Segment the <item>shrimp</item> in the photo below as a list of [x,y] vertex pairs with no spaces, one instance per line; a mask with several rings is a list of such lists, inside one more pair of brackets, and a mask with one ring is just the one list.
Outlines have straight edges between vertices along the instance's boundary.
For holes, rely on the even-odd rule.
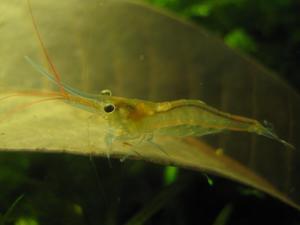
[[293,146],[280,138],[268,128],[264,126],[256,120],[223,112],[216,109],[199,100],[190,100],[184,99],[166,102],[153,102],[136,99],[131,99],[113,96],[115,97],[107,97],[104,101],[105,105],[96,107],[106,114],[109,125],[116,135],[107,137],[107,143],[111,143],[110,138],[126,139],[141,138],[151,141],[154,136],[170,136],[185,137],[192,136],[197,137],[221,132],[225,130],[243,132],[249,132],[264,136],[278,141],[288,147],[293,149]]
[[[68,103],[100,115],[108,121],[110,133],[106,138],[106,142],[110,144],[116,139],[127,140],[141,138],[150,140],[154,136],[175,136],[180,137],[195,136],[202,136],[221,132],[226,130],[233,131],[254,133],[260,135],[273,139],[280,142],[290,148],[294,148],[292,145],[281,139],[269,129],[256,120],[223,112],[214,108],[199,100],[183,99],[164,102],[156,102],[113,96],[105,90],[105,94],[95,95],[81,92],[63,83],[61,83],[68,95],[64,98]],[[42,74],[44,75],[54,83],[57,84],[54,78],[42,67],[38,65],[28,57],[25,59]]]
[[247,132],[261,135],[279,142],[291,149],[295,147],[287,142],[279,138],[276,134],[256,120],[223,112],[206,104],[200,100],[184,99],[162,102],[155,102],[123,97],[113,96],[110,91],[104,90],[98,95],[86,93],[80,91],[62,82],[60,75],[51,60],[40,35],[30,6],[29,0],[27,1],[33,24],[45,57],[49,65],[50,72],[36,63],[26,55],[25,58],[33,67],[52,82],[58,86],[60,90],[55,97],[61,99],[66,103],[90,112],[94,114],[102,117],[107,121],[108,127],[107,133],[104,138],[108,150],[107,155],[109,158],[109,152],[115,140],[120,140],[126,143],[131,140],[140,140],[155,144],[152,140],[154,136],[198,137],[211,134],[219,133],[226,130],[230,131]]

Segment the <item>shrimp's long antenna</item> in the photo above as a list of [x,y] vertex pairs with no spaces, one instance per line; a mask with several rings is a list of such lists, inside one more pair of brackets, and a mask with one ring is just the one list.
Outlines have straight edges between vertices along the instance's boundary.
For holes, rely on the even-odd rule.
[[66,94],[63,86],[61,83],[61,77],[58,71],[55,67],[51,60],[51,59],[47,50],[44,43],[43,44],[42,38],[40,33],[36,22],[34,17],[31,5],[30,0],[27,0],[27,4],[29,9],[30,16],[31,16],[33,26],[40,45],[49,67],[50,67],[50,69],[53,74],[62,94]]
[[61,97],[66,97],[60,94],[62,93],[57,92],[53,92],[47,91],[48,92],[32,91],[19,91],[17,92],[12,93],[14,94],[7,95],[0,98],[0,101],[2,101],[15,97],[25,96],[38,97],[56,97],[60,96]]
[[[28,103],[20,105],[19,106],[14,108],[10,110],[5,113],[6,115],[4,117],[6,121],[7,119],[7,118],[13,115],[18,112],[30,107],[37,104],[48,101],[61,100],[65,98],[62,96],[55,96],[53,97],[46,98],[44,99],[40,99],[32,102],[28,104]],[[2,122],[3,118],[2,119],[1,117],[0,122]]]
[[[39,72],[56,85],[58,85],[58,84],[55,79],[45,68],[33,61],[30,57],[26,56],[25,57],[25,58],[28,62],[30,64]],[[62,82],[60,84],[62,85],[65,91],[66,91],[70,94],[76,95],[80,97],[90,98],[95,99],[95,98],[99,98],[99,95],[91,94],[80,91]]]

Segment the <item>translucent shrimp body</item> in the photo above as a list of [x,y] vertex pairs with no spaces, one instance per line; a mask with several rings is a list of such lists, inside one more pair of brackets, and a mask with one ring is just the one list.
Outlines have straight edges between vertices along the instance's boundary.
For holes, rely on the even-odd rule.
[[[221,132],[226,130],[233,131],[255,133],[278,141],[290,148],[294,148],[292,145],[281,139],[269,129],[255,120],[223,112],[216,109],[199,100],[189,100],[185,99],[159,103],[148,101],[112,96],[107,90],[100,95],[94,95],[81,92],[61,82],[59,85],[63,86],[64,92],[62,97],[66,103],[97,114],[103,117],[107,120],[109,127],[107,134],[105,138],[107,144],[111,145],[115,139],[128,140],[140,138],[165,135],[182,137],[191,136],[196,137]],[[58,85],[53,76],[40,66],[33,62],[30,58],[26,57],[27,61],[36,69],[54,83]]]
[[87,94],[77,90],[61,81],[60,75],[52,62],[37,26],[29,0],[27,1],[29,12],[33,23],[33,27],[50,70],[49,72],[25,55],[26,60],[38,71],[59,87],[60,92],[50,94],[49,97],[62,100],[71,105],[93,113],[106,119],[109,126],[105,138],[106,143],[110,148],[115,139],[120,139],[125,141],[139,138],[150,141],[154,135],[158,136],[163,135],[184,137],[185,136],[201,136],[220,132],[225,130],[255,133],[276,140],[293,149],[293,146],[281,139],[270,130],[255,120],[222,112],[210,106],[199,100],[178,100],[158,103],[134,99],[112,96],[110,91],[106,90],[102,91],[100,95]]
[[115,110],[107,117],[110,126],[120,129],[128,136],[138,136],[148,134],[157,136],[158,135],[178,136],[182,137],[189,136],[194,136],[196,137],[221,132],[227,130],[231,131],[248,132],[260,135],[276,140],[289,147],[294,148],[293,146],[285,141],[280,139],[277,135],[257,121],[255,120],[222,112],[210,106],[199,100],[178,100],[167,102],[157,103],[135,99],[131,99],[112,97],[108,101],[115,106]]

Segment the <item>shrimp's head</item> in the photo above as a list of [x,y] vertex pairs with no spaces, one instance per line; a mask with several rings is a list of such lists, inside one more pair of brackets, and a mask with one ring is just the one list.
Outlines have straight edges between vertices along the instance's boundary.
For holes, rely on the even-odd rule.
[[130,126],[132,124],[136,124],[141,121],[146,117],[151,115],[154,114],[153,108],[151,104],[151,103],[139,100],[116,97],[108,97],[102,104],[102,113],[104,113],[104,118],[105,118],[110,122],[112,122],[116,124],[121,124],[126,126]]

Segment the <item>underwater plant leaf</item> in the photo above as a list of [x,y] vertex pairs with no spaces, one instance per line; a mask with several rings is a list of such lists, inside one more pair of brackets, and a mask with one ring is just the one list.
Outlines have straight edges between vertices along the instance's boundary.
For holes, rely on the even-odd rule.
[[171,201],[176,195],[176,194],[180,193],[185,185],[179,184],[175,184],[177,185],[170,185],[161,190],[159,194],[144,206],[131,218],[127,221],[125,225],[140,225],[145,224],[145,223],[151,216],[157,212],[167,203]]
[[[43,39],[54,63],[62,75],[63,82],[79,90],[96,94],[105,89],[110,89],[114,95],[160,101],[187,98],[200,99],[221,110],[271,123],[279,136],[295,145],[296,151],[289,150],[280,144],[268,139],[244,133],[235,132],[204,137],[200,139],[190,138],[183,139],[167,137],[155,137],[155,141],[165,152],[152,145],[145,143],[130,145],[120,142],[115,142],[110,154],[115,157],[123,158],[127,156],[137,159],[142,159],[156,163],[169,164],[220,175],[251,186],[263,191],[298,209],[300,201],[300,182],[297,177],[300,169],[300,154],[297,148],[300,141],[296,138],[299,133],[300,96],[277,76],[252,60],[241,55],[225,46],[222,41],[214,37],[201,28],[136,2],[114,1],[104,1],[100,4],[95,0],[84,1],[74,0],[56,2],[34,0],[32,6]],[[0,45],[1,62],[0,73],[1,80],[0,93],[0,151],[21,151],[62,152],[85,155],[92,154],[106,157],[106,146],[103,138],[108,128],[104,119],[93,114],[66,104],[58,100],[51,100],[29,105],[34,102],[43,100],[41,96],[20,96],[3,98],[14,91],[33,90],[53,90],[54,86],[36,71],[23,58],[27,56],[45,65],[32,25],[25,2],[20,4],[7,0],[1,0],[0,7],[3,14],[0,20],[0,43],[8,43]]]
[[224,206],[224,207],[220,212],[218,216],[216,218],[213,224],[214,225],[226,225],[228,222],[233,210],[233,206],[232,203],[228,203],[228,204]]
[[22,195],[18,196],[18,197],[7,210],[2,217],[1,213],[0,216],[0,225],[2,225],[6,224],[7,221],[6,221],[9,216],[18,203],[23,199],[24,195],[23,193]]

